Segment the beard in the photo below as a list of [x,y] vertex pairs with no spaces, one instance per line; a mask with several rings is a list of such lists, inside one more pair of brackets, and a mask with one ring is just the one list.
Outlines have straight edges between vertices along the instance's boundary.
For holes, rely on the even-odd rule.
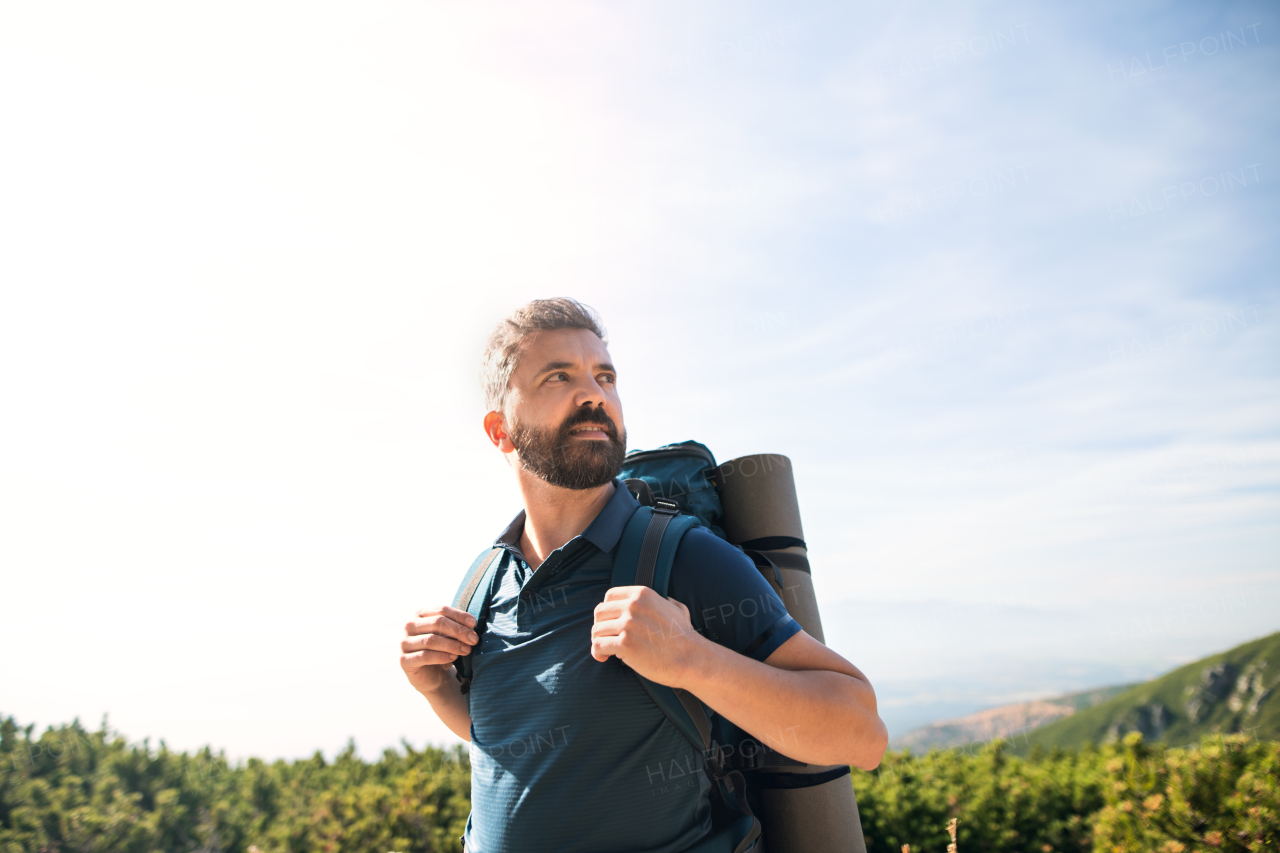
[[[583,405],[557,428],[536,428],[514,423],[508,436],[517,451],[521,467],[553,486],[574,490],[584,490],[599,487],[613,480],[621,470],[626,451],[626,431],[620,434],[613,422],[600,408]],[[570,430],[586,424],[598,425],[609,437],[606,441],[571,438]]]

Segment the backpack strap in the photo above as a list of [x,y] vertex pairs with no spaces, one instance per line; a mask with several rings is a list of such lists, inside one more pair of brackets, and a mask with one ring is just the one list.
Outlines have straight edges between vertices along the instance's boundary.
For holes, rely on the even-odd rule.
[[[473,562],[456,593],[453,606],[457,609],[470,613],[477,621],[475,632],[479,636],[483,630],[481,623],[489,598],[492,580],[504,549],[495,547],[482,552]],[[472,648],[471,653],[457,658],[455,662],[456,676],[461,685],[461,693],[468,694],[473,670],[473,659],[478,650],[478,646]],[[476,595],[482,588],[484,593]]]
[[[623,532],[615,559],[612,586],[646,585],[667,598],[675,554],[681,540],[688,530],[699,525],[697,517],[679,514],[679,506],[674,500],[655,498],[653,507],[643,506],[636,510]],[[722,748],[713,741],[710,716],[702,702],[688,691],[658,684],[636,674],[637,679],[655,704],[691,744],[704,754],[708,774],[726,800],[743,814],[735,826],[746,834],[731,848],[725,846],[725,852],[745,853],[761,836],[761,826],[748,804],[745,778],[741,771],[724,767]]]
[[[750,558],[769,583],[773,586],[780,596],[785,588],[785,583],[779,568],[778,552],[773,552],[774,558],[770,557],[768,553],[759,550],[740,548]],[[805,562],[807,572],[807,558]],[[770,571],[765,571],[767,566]]]
[[[675,552],[685,532],[699,523],[695,517],[679,515],[676,502],[665,499],[656,499],[654,507],[641,507],[635,511],[622,534],[613,569],[611,586],[646,585],[666,598]],[[637,675],[638,680],[655,703],[687,739],[707,755],[711,747],[711,730],[707,714],[699,701],[690,694],[648,680]]]

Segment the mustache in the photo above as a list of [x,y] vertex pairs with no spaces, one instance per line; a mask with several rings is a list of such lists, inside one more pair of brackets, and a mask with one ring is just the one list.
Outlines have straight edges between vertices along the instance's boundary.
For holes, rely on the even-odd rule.
[[582,406],[577,410],[562,423],[560,430],[562,436],[567,437],[570,430],[576,427],[588,424],[603,426],[605,432],[612,438],[617,439],[617,427],[609,416],[599,407]]
[[[593,488],[609,482],[621,470],[626,450],[626,434],[603,407],[584,404],[572,410],[557,427],[551,423],[537,428],[513,422],[509,437],[519,454],[519,463],[523,469],[551,484],[563,488],[578,490]],[[585,426],[605,432],[606,440],[575,440],[570,431]]]

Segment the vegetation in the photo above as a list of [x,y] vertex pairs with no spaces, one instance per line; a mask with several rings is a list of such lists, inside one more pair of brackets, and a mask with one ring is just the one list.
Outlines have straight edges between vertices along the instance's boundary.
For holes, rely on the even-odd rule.
[[869,853],[898,853],[904,843],[919,851],[942,850],[949,819],[960,817],[958,847],[966,851],[1081,851],[1090,849],[1091,826],[1088,818],[1104,806],[1105,768],[1098,752],[1058,752],[1029,761],[1010,756],[1000,741],[971,753],[962,749],[930,752],[920,757],[905,751],[888,754],[876,772],[856,774],[854,783]]
[[942,850],[948,821],[959,817],[957,847],[964,851],[1093,851],[1107,853],[1280,850],[1280,743],[1257,741],[1241,735],[1211,738],[1193,748],[1171,749],[1148,745],[1137,732],[1101,749],[1035,751],[1026,759],[1013,756],[999,740],[974,752],[958,749],[913,756],[908,752],[890,753],[876,772],[857,774],[854,779],[869,853],[899,853],[905,844],[918,851]]
[[[90,733],[76,723],[34,735],[8,718],[0,718],[0,853],[235,851],[241,853],[365,853],[457,851],[469,810],[469,766],[463,749],[388,750],[376,763],[361,760],[350,746],[331,762],[319,755],[293,762],[252,760],[235,766],[206,749],[194,755],[129,742],[105,729]],[[1280,744],[1238,736],[1212,738],[1193,749],[1171,749],[1147,744],[1137,732],[1099,749],[1036,751],[1019,758],[1000,742],[973,749],[889,754],[877,772],[854,775],[869,851],[897,853],[907,844],[920,853],[945,850],[948,840],[962,851],[1095,851],[1105,853],[1280,850]],[[958,838],[948,839],[948,822],[958,818]]]
[[1131,732],[1141,732],[1146,740],[1177,744],[1192,744],[1214,734],[1244,733],[1258,740],[1280,740],[1280,699],[1277,695],[1280,684],[1280,632],[1196,662],[1128,690],[1107,701],[1031,731],[1027,739],[1017,738],[1019,751],[1038,744],[1047,748],[1056,746],[1077,748],[1090,743],[1095,745],[1116,740]]
[[1107,770],[1112,782],[1106,805],[1095,819],[1096,849],[1110,853],[1153,850],[1175,853],[1203,850],[1255,851],[1280,849],[1280,745],[1233,736],[1206,741],[1200,749],[1158,751],[1146,746],[1137,733],[1126,736],[1124,748],[1107,759]]
[[89,733],[76,722],[32,737],[32,727],[20,729],[12,718],[0,719],[0,853],[82,851],[130,853],[209,851],[280,853],[287,851],[430,853],[461,850],[460,838],[469,812],[469,766],[463,749],[388,750],[377,762],[363,762],[350,746],[329,763],[319,753],[303,761],[266,763],[255,759],[234,767],[207,749],[193,755],[127,742],[105,729]]

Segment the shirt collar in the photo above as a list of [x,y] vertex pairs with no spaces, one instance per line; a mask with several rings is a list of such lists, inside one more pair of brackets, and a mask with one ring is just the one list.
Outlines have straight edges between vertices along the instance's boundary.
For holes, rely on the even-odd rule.
[[[615,492],[581,536],[604,552],[608,552],[617,544],[627,523],[639,504],[622,482],[614,479]],[[504,547],[521,555],[520,542],[527,514],[522,510],[492,544],[496,547]]]
[[627,523],[640,505],[622,482],[614,479],[615,492],[581,536],[594,544],[604,552],[612,550],[619,540]]

